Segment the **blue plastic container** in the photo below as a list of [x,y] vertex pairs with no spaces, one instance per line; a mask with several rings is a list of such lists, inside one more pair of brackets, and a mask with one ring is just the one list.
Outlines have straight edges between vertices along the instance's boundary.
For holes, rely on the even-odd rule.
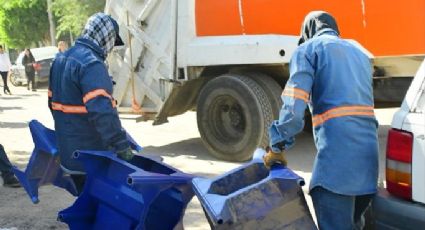
[[47,128],[37,121],[33,120],[29,124],[30,131],[32,135],[33,141],[35,146],[25,171],[21,171],[16,166],[12,169],[19,181],[26,191],[33,203],[39,203],[38,194],[38,188],[43,185],[52,184],[58,187],[63,188],[75,196],[78,194],[77,189],[72,179],[62,169],[60,165],[60,161],[57,147],[56,146],[56,141],[55,132]]
[[[30,130],[33,140],[35,146],[25,171],[19,170],[16,166],[12,169],[19,181],[26,191],[33,203],[39,203],[38,192],[38,188],[42,186],[51,184],[64,189],[76,197],[79,193],[78,189],[68,171],[66,173],[60,162],[60,158],[56,142],[55,131],[47,128],[44,125],[33,119],[29,124]],[[132,137],[127,132],[127,138],[132,149],[140,152],[143,148],[136,143]],[[149,156],[158,160],[162,160],[161,156]]]
[[82,193],[72,206],[60,212],[58,217],[60,221],[67,223],[70,229],[82,230],[87,229],[153,229],[157,230],[166,229],[172,229],[181,223],[185,208],[194,195],[191,185],[192,176],[181,172],[157,160],[142,156],[135,156],[129,163],[118,158],[111,152],[77,151],[73,156],[82,161],[87,173],[87,179]]
[[301,186],[304,185],[304,180],[291,170],[280,165],[273,166],[271,170],[266,169],[262,161],[262,157],[265,153],[263,149],[258,149],[254,154],[254,159],[250,162],[223,175],[213,179],[195,178],[192,183],[196,195],[202,204],[208,220],[212,229],[230,229],[234,230],[241,229],[268,229],[272,230],[281,229],[298,229],[302,230],[317,229],[308,208]]

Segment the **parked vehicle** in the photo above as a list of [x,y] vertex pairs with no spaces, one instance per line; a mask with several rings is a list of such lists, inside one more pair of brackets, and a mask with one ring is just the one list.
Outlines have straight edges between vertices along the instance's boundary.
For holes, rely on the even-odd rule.
[[[50,67],[53,60],[58,51],[57,47],[51,46],[46,47],[36,48],[30,49],[33,55],[36,62],[36,67],[35,82],[47,82],[50,70]],[[10,80],[13,85],[16,86],[27,84],[27,81],[25,73],[25,69],[22,64],[22,60],[24,56],[24,52],[21,52],[18,56],[13,66],[12,65]]]
[[392,126],[388,134],[386,154],[386,188],[382,187],[372,203],[372,208],[371,213],[375,229],[423,229],[425,225],[425,60],[412,82],[401,107],[393,117]]
[[[425,4],[424,0],[400,1],[373,0],[365,1],[346,0],[342,5],[340,0],[311,1],[307,0],[290,1],[272,0],[265,1],[251,0],[238,1],[234,0],[167,0],[147,1],[129,0],[124,4],[119,0],[108,0],[105,11],[119,21],[121,36],[127,46],[109,56],[109,70],[117,84],[114,93],[120,112],[142,114],[140,120],[154,120],[154,126],[168,121],[167,117],[181,114],[189,110],[197,110],[198,127],[203,141],[210,153],[221,159],[242,161],[250,159],[256,147],[268,145],[268,127],[273,119],[277,119],[281,104],[280,94],[288,78],[288,63],[297,45],[300,27],[305,16],[310,11],[320,9],[330,12],[337,19],[343,38],[356,40],[364,46],[374,68],[374,78],[375,106],[401,102],[407,89],[425,54],[425,34],[419,28],[425,28],[424,11]],[[387,15],[399,19],[392,23],[382,19]]]

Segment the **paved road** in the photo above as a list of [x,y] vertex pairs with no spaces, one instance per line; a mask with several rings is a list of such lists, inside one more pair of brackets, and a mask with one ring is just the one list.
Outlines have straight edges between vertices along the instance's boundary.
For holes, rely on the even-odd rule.
[[[165,162],[185,172],[207,177],[211,177],[225,172],[239,165],[234,163],[220,161],[210,156],[202,144],[196,124],[196,115],[193,111],[170,119],[169,123],[159,126],[152,126],[151,122],[135,123],[135,116],[122,116],[121,120],[123,125],[132,136],[145,148],[145,152],[163,156]],[[22,168],[27,164],[33,146],[32,141],[27,125],[30,120],[36,119],[49,127],[53,127],[53,122],[50,113],[47,108],[47,89],[41,89],[36,92],[28,92],[24,87],[12,88],[13,96],[0,95],[0,141],[5,147],[12,162]],[[22,189],[8,189],[0,186],[0,228],[37,229],[66,229],[66,225],[56,222],[57,211],[69,206],[73,202],[74,198],[57,188],[50,186],[43,187],[40,191],[40,203],[36,205],[32,204]],[[312,166],[315,154],[315,148],[310,134],[303,133],[298,136],[296,146],[287,155],[289,166],[306,179],[307,185],[310,179]],[[198,201],[195,197],[187,209],[184,221],[185,229],[208,229],[208,225]],[[381,109],[376,111],[380,126],[379,134],[381,150],[381,165],[384,166],[383,161],[387,132],[395,109]],[[311,206],[310,197],[306,195],[308,201]],[[384,171],[381,167],[381,176]],[[304,191],[308,190],[306,185]]]

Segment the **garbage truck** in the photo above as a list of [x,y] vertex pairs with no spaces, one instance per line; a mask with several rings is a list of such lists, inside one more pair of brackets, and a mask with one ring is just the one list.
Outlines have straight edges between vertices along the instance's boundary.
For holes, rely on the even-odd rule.
[[[318,1],[306,0],[107,0],[105,12],[117,19],[125,46],[114,51],[108,58],[109,71],[115,82],[114,96],[117,102],[119,112],[140,114],[137,121],[153,120],[153,126],[167,122],[167,118],[193,110],[197,110],[197,124],[203,142],[211,154],[220,159],[235,161],[244,161],[250,159],[256,147],[268,145],[268,128],[273,119],[277,119],[281,104],[280,94],[289,76],[288,65],[292,54],[297,47],[301,25],[305,15],[312,10],[324,10],[336,17],[341,37],[354,43],[370,57],[374,83],[375,106],[386,106],[401,102],[410,83],[425,55],[425,0],[398,1],[374,0],[329,0]],[[306,127],[312,119],[306,118]]]

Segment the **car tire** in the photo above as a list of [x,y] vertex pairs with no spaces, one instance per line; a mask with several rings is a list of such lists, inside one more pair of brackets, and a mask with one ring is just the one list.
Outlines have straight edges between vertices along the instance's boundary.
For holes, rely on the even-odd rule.
[[10,83],[14,86],[20,86],[22,83],[18,81],[17,80],[17,76],[13,73],[11,73],[9,79]]

